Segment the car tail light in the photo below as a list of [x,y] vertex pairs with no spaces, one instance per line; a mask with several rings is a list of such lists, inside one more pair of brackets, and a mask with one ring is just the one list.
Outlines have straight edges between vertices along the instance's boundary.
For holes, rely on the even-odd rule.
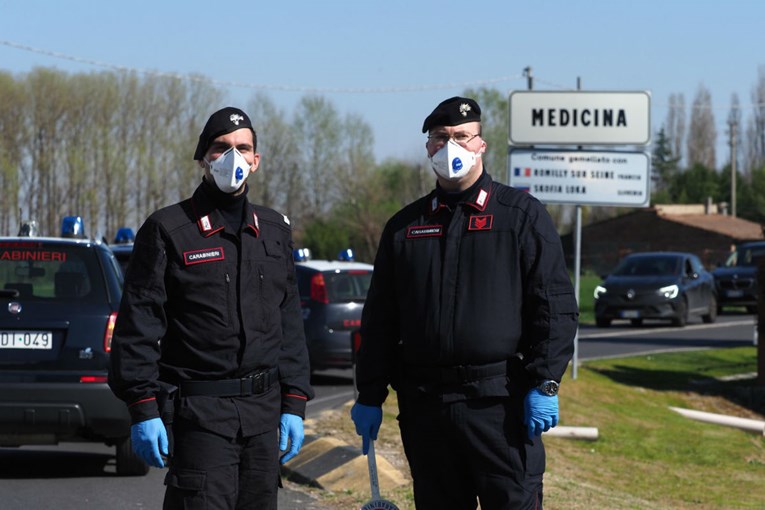
[[327,287],[323,276],[321,273],[317,273],[311,278],[310,293],[311,299],[318,302],[326,304],[330,303],[329,302]]
[[107,324],[104,336],[104,352],[111,352],[111,343],[117,317],[117,311],[110,314]]
[[80,383],[106,383],[107,381],[107,376],[81,376],[80,379]]
[[362,339],[361,334],[359,330],[354,330],[351,334],[352,351],[355,355],[360,350]]
[[356,329],[351,332],[351,352],[352,364],[356,365],[357,356],[361,346],[362,339],[361,335],[360,330]]

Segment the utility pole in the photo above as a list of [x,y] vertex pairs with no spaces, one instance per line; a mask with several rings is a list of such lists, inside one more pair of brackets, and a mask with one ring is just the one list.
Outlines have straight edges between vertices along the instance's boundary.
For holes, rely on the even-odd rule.
[[732,217],[736,217],[736,183],[737,171],[736,167],[737,153],[736,130],[736,122],[730,119],[729,124],[730,141],[731,167],[731,213]]
[[526,66],[523,71],[523,77],[524,75],[527,79],[527,89],[532,91],[533,87],[533,82],[532,69],[530,66]]

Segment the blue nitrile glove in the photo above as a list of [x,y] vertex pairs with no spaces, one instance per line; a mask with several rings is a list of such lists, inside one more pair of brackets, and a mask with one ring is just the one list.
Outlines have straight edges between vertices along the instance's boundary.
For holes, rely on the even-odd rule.
[[369,448],[369,439],[376,440],[382,420],[382,408],[355,403],[351,410],[351,416],[356,428],[356,433],[362,436],[362,454],[367,455]]
[[164,424],[160,418],[153,418],[131,425],[131,439],[133,451],[149,465],[160,468],[165,466],[160,454],[168,456],[168,441],[167,432]]
[[290,450],[282,456],[280,462],[284,464],[297,455],[301,448],[304,440],[304,430],[303,419],[295,414],[283,413],[280,419],[280,451],[286,451],[289,442],[290,446]]
[[558,422],[559,409],[558,404],[558,396],[549,396],[543,393],[538,388],[533,388],[527,394],[524,401],[524,423],[526,424],[529,438],[541,435],[543,431],[548,431],[551,427],[555,427]]

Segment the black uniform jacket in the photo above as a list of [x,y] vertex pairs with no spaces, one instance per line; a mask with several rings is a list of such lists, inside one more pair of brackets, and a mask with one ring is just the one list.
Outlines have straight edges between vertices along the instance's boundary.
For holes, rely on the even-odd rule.
[[209,185],[203,181],[191,198],[153,213],[138,231],[125,281],[123,296],[113,338],[109,384],[116,395],[127,403],[134,423],[159,416],[157,398],[161,399],[160,382],[176,386],[187,380],[201,381],[241,378],[260,370],[278,368],[278,383],[264,394],[241,397],[190,396],[181,400],[176,413],[212,431],[231,437],[240,432],[246,436],[274,429],[281,411],[304,416],[306,400],[313,397],[302,318],[293,264],[291,230],[286,218],[270,209],[247,203],[245,224],[239,236],[232,232],[212,202]]
[[[523,377],[514,378],[529,383],[549,379],[560,380],[573,354],[573,341],[577,327],[578,311],[573,289],[567,270],[559,236],[545,207],[529,194],[496,182],[485,172],[453,210],[444,203],[444,192],[439,188],[401,210],[389,220],[383,232],[375,261],[373,277],[363,311],[361,331],[362,341],[357,366],[358,402],[367,405],[381,405],[387,395],[387,386],[395,383],[398,374],[426,378],[433,370],[429,367],[485,366],[523,358],[522,363],[510,364],[508,370],[524,371]],[[502,377],[493,388],[481,388],[475,396],[504,396],[513,390]]]

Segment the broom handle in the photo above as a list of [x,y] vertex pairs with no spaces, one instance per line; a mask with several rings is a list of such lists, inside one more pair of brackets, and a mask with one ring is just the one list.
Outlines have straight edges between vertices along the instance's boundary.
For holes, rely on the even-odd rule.
[[374,446],[374,440],[370,439],[368,454],[368,462],[369,474],[372,497],[373,500],[376,500],[380,498],[380,494],[379,487],[376,460]]

